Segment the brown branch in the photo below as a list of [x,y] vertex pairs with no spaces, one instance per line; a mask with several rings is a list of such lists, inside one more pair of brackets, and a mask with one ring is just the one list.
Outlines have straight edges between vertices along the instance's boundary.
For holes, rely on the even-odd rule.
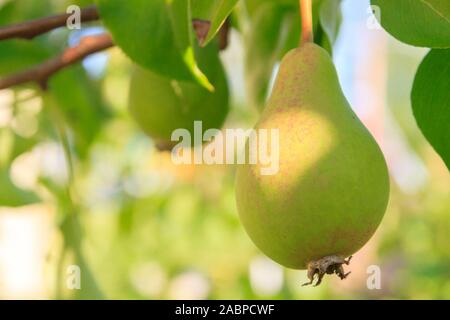
[[[32,39],[37,36],[43,34],[56,28],[66,26],[68,20],[71,16],[71,14],[62,14],[38,19],[0,28],[0,40],[13,39],[13,38]],[[81,22],[85,22],[94,21],[99,19],[99,14],[95,5],[94,5],[81,9]]]
[[84,58],[92,54],[114,46],[112,38],[110,34],[105,33],[105,34],[84,37],[77,46],[66,49],[61,55],[46,61],[27,70],[11,75],[0,80],[0,90],[12,87],[18,85],[30,82],[37,82],[44,91],[47,87],[47,81],[52,75],[64,68],[74,64],[80,61]]
[[[76,63],[90,55],[114,46],[111,34],[105,33],[100,35],[84,37],[77,46],[66,49],[62,54],[21,72],[15,73],[0,79],[0,90],[23,84],[30,82],[36,82],[43,90],[47,90],[47,83],[49,78],[60,70]],[[59,27],[65,26],[71,14],[63,14],[30,21],[10,26],[0,28],[0,40],[17,38],[28,39],[32,39],[37,36]],[[81,22],[86,22],[100,19],[96,6],[92,5],[81,10]],[[223,50],[228,46],[228,35],[230,27],[228,19],[219,31],[219,41],[220,49]],[[193,22],[194,29],[199,32],[198,28],[201,21],[194,19]]]

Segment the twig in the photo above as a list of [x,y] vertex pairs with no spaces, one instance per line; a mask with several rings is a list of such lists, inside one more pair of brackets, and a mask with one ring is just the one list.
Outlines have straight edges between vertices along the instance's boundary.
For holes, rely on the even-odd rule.
[[[38,19],[0,28],[0,40],[13,39],[13,38],[32,39],[37,36],[57,28],[65,26],[71,14],[61,14],[57,15]],[[94,5],[81,9],[80,22],[85,22],[94,21],[99,19],[99,14],[95,5]]]
[[51,76],[60,70],[68,66],[76,63],[86,57],[92,54],[114,46],[112,38],[110,34],[105,33],[105,34],[84,37],[77,46],[66,49],[61,55],[46,61],[29,69],[6,77],[0,80],[0,90],[12,87],[18,85],[30,82],[37,82],[44,91],[47,87],[47,81]]
[[197,40],[202,47],[204,43],[209,32],[211,26],[211,22],[207,20],[197,19],[193,19],[192,21],[192,25],[196,34]]
[[229,18],[227,18],[221,28],[218,35],[219,41],[219,49],[223,51],[223,50],[227,49],[229,42],[229,36],[231,27],[231,23]]
[[[196,35],[198,41],[201,47],[205,45],[205,41],[210,30],[211,26],[211,21],[199,19],[196,18],[192,20],[192,25]],[[224,22],[217,35],[218,39],[219,48],[222,52],[224,50],[228,47],[229,41],[229,35],[231,27],[229,16]]]
[[313,24],[312,11],[312,0],[299,0],[300,2],[300,12],[302,23],[302,25],[301,44],[311,42],[315,41],[314,40]]
[[[60,55],[28,69],[5,77],[0,80],[0,90],[6,89],[14,86],[31,82],[37,82],[43,90],[47,90],[47,84],[48,80],[52,75],[92,54],[109,48],[114,46],[112,38],[110,34],[105,33],[97,36],[87,36],[83,38],[77,46],[67,49]],[[71,14],[62,14],[34,20],[0,28],[0,40],[19,38],[26,39],[32,39],[37,36],[59,27],[65,26]],[[81,10],[81,22],[86,22],[100,19],[96,6],[92,5]],[[228,46],[228,35],[230,27],[229,21],[226,21],[219,34],[219,39],[220,49],[223,50]],[[198,21],[194,20],[193,25],[198,33]]]

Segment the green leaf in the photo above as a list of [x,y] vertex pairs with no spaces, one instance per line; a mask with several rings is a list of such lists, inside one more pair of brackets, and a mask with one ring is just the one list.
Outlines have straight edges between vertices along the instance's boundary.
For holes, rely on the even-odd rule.
[[[341,16],[340,7],[338,3],[341,0],[313,0],[313,18],[314,40],[315,43],[324,48],[332,55],[332,47],[337,37],[341,23]],[[298,11],[298,1],[285,0],[287,4],[290,1],[289,10],[286,14],[286,24],[288,25],[287,38],[284,50],[282,52],[281,56],[283,56],[289,51],[297,47],[299,43],[301,28],[301,20]],[[324,30],[324,25],[328,30],[329,31]],[[335,8],[336,12],[332,12]]]
[[[247,96],[251,105],[259,110],[263,110],[266,100],[273,70],[276,64],[286,53],[299,45],[301,29],[301,21],[298,11],[298,2],[288,0],[280,2],[267,0],[258,2],[246,0],[246,4],[252,10],[249,12],[250,26],[245,34],[246,66],[246,74]],[[340,0],[316,0],[313,4],[315,42],[331,52],[331,48],[336,39],[341,22]]]
[[[298,0],[247,0],[243,0],[245,8],[245,10],[250,17],[252,17],[258,11],[260,7],[265,5],[265,4],[270,2],[274,3],[274,2],[279,4],[279,5],[292,7],[290,8],[294,9],[295,7],[298,16]],[[315,1],[322,1],[320,0],[312,0]]]
[[238,2],[238,0],[192,0],[193,18],[205,20],[210,21],[210,27],[206,37],[201,43],[201,47],[207,45],[214,37],[220,29],[222,25],[226,19],[231,13],[233,9]]
[[371,0],[372,5],[380,7],[380,16],[378,17],[382,26],[392,35],[399,40],[408,44],[421,47],[440,48],[446,48],[450,47],[450,0]]
[[0,41],[0,51],[1,55],[0,64],[0,75],[5,75],[11,73],[17,72],[34,65],[42,62],[50,56],[49,51],[37,43],[23,40]]
[[176,43],[181,45],[179,48],[180,51],[185,53],[183,57],[187,66],[190,66],[190,70],[197,81],[204,87],[210,91],[214,91],[214,88],[207,77],[198,66],[195,55],[195,51],[194,38],[192,30],[192,18],[190,12],[190,0],[175,0],[172,4],[173,8],[169,11],[173,27],[173,29],[178,31],[175,34]]
[[66,248],[71,249],[74,254],[74,259],[73,263],[79,267],[81,271],[81,281],[82,285],[80,290],[74,290],[74,299],[87,300],[85,299],[93,300],[106,299],[98,284],[95,276],[86,258],[82,248],[82,240],[84,235],[84,231],[79,219],[78,212],[70,212],[65,218],[61,224],[60,228],[63,235]]
[[291,50],[298,47],[301,35],[301,19],[298,12],[295,8],[290,7],[288,11],[286,11],[284,19],[284,25],[285,31],[283,31],[286,35],[286,39],[284,40],[284,44],[283,49],[278,56],[280,61],[284,55]]
[[434,148],[440,154],[450,171],[450,97],[449,93],[450,83],[450,49],[432,49],[422,62],[416,75],[411,96],[413,111],[418,125],[425,136]]
[[61,121],[66,121],[73,132],[75,145],[79,155],[84,156],[105,121],[109,115],[97,84],[90,80],[81,66],[77,66],[62,71],[54,75],[49,82],[49,95],[45,96],[45,102],[54,106],[54,109],[61,113],[63,118]]
[[164,76],[180,80],[191,81],[195,80],[205,87],[211,90],[212,86],[196,64],[193,46],[193,33],[191,22],[189,0],[150,0],[97,0],[101,16],[106,26],[112,34],[115,42],[131,59],[140,65]]
[[4,170],[0,170],[0,206],[12,207],[16,207],[23,206],[35,203],[39,201],[39,198],[32,192],[23,190],[14,185],[9,176],[8,171]]
[[251,25],[248,33],[245,38],[245,52],[246,50],[245,61],[247,92],[247,96],[252,106],[260,110],[264,107],[269,87],[269,83],[271,78],[274,67],[278,60],[280,55],[280,51],[284,48],[284,44],[287,36],[287,31],[284,27],[286,8],[281,6],[274,2],[267,2],[260,6],[257,10],[252,18]]
[[18,135],[14,134],[14,138],[13,147],[11,153],[11,160],[13,160],[24,153],[29,151],[37,145],[39,141],[37,137],[34,136],[30,138],[24,138]]
[[2,131],[0,128],[0,148],[2,151],[0,154],[0,166],[8,166],[18,157],[34,148],[39,142],[38,136],[33,136],[29,138],[24,138],[16,134],[9,128],[4,128]]
[[340,26],[342,21],[341,2],[340,0],[324,0],[320,8],[320,12],[319,16],[320,22],[322,28],[326,34],[330,43],[334,43],[336,41],[339,31]]
[[18,23],[29,20],[43,17],[48,16],[52,10],[51,6],[51,2],[48,0],[33,1],[25,0],[8,0],[6,1],[0,1],[0,25],[6,25],[11,24]]

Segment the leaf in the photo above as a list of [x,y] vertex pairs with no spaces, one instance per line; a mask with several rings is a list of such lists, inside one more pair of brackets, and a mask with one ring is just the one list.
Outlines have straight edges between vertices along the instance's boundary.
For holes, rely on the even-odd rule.
[[5,25],[17,23],[46,16],[52,11],[51,4],[49,0],[32,1],[26,0],[10,0],[8,1],[0,1],[0,25]]
[[12,207],[16,207],[23,206],[39,202],[39,199],[35,193],[28,191],[23,190],[14,185],[9,176],[8,170],[0,169],[0,206]]
[[191,81],[195,80],[205,87],[211,90],[212,86],[196,64],[194,53],[191,21],[189,4],[188,0],[151,0],[97,0],[102,19],[112,35],[116,44],[134,61],[140,65],[164,76],[180,80]]
[[320,15],[319,19],[322,28],[326,34],[330,43],[334,43],[336,40],[338,35],[341,22],[342,21],[341,2],[340,0],[324,0],[320,8]]
[[9,164],[22,154],[27,152],[34,148],[39,142],[39,138],[35,136],[34,136],[30,138],[24,138],[16,134],[12,133],[11,132],[12,144],[9,156]]
[[[278,1],[270,0],[243,0],[246,12],[251,17],[257,12],[259,8],[267,3],[271,2],[275,2],[279,4],[279,5],[288,6],[298,9],[298,0],[276,0]],[[298,10],[296,10],[296,11],[298,15]]]
[[380,10],[380,16],[378,18],[382,26],[392,35],[399,40],[408,44],[421,47],[440,48],[446,48],[450,47],[450,1],[444,0],[371,0],[372,5],[378,6]]
[[301,19],[297,11],[293,8],[289,8],[289,11],[286,12],[284,19],[286,38],[284,42],[283,50],[277,55],[280,61],[284,55],[291,50],[298,47],[301,35]]
[[79,216],[79,212],[73,212],[66,215],[61,224],[60,229],[63,235],[66,248],[71,249],[74,254],[74,259],[73,263],[79,267],[81,272],[80,274],[81,278],[80,280],[82,284],[80,290],[75,290],[73,299],[82,300],[95,300],[104,299],[105,297],[98,284],[95,276],[85,257],[82,247],[82,241],[84,234],[84,230],[80,222]]
[[195,55],[195,48],[192,30],[192,18],[190,12],[190,0],[175,0],[172,5],[174,10],[170,10],[170,16],[174,30],[178,30],[175,34],[177,44],[182,44],[178,49],[186,53],[183,57],[186,64],[192,68],[190,70],[197,81],[203,86],[210,91],[214,90],[213,86],[209,81],[207,77],[200,69],[197,63]]
[[450,97],[449,93],[450,83],[450,49],[432,49],[422,62],[417,72],[412,91],[411,99],[414,115],[419,126],[423,134],[434,148],[440,154],[450,171]]
[[271,78],[274,67],[279,58],[280,52],[283,49],[287,34],[283,34],[283,22],[285,19],[286,8],[281,6],[274,2],[268,2],[257,9],[252,19],[249,31],[245,38],[245,46],[246,54],[245,58],[247,93],[250,104],[261,111],[264,106],[269,87],[269,83]]
[[100,93],[100,89],[89,79],[81,66],[77,66],[62,71],[54,75],[49,82],[49,95],[46,96],[46,103],[55,105],[55,109],[62,113],[64,119],[72,130],[75,140],[75,145],[79,155],[84,156],[103,124],[109,115],[104,102]]
[[[0,172],[2,167],[6,167],[10,166],[13,161],[18,157],[34,148],[40,141],[40,135],[39,130],[31,135],[25,138],[14,132],[11,126],[7,126],[0,129]],[[5,106],[13,112],[17,120],[24,113],[17,110],[21,107],[19,105],[18,107],[17,98],[16,101],[11,104],[13,105]],[[25,116],[20,122],[22,122],[21,126],[27,124],[30,118]],[[36,115],[36,121],[40,121],[40,114]]]
[[0,64],[0,75],[5,75],[11,73],[17,72],[34,65],[42,62],[50,56],[48,50],[34,42],[23,40],[0,41],[0,51],[1,55]]
[[238,2],[238,0],[192,0],[192,18],[197,19],[205,20],[210,22],[210,27],[206,37],[200,43],[201,46],[206,46],[214,37],[220,29],[222,25],[230,14],[235,6]]
[[[290,1],[281,2],[264,0],[259,2],[246,1],[247,6],[251,6],[250,23],[249,29],[245,36],[246,62],[246,74],[247,96],[251,105],[260,110],[264,107],[269,89],[269,85],[273,70],[276,64],[286,53],[299,45],[301,26],[301,20],[298,13],[298,3]],[[341,22],[340,5],[340,0],[316,0],[313,7],[315,42],[331,52],[331,46],[336,39]],[[324,35],[323,25],[327,28],[328,33]]]
[[[341,23],[341,17],[340,6],[335,2],[340,2],[340,0],[315,0],[313,3],[313,18],[314,38],[314,42],[325,49],[332,55],[332,47],[337,37]],[[299,43],[301,28],[301,20],[298,13],[298,1],[290,2],[289,12],[287,13],[286,22],[288,26],[288,37],[286,41],[285,47],[281,55],[282,57],[289,51],[297,47]],[[324,30],[323,26],[329,29],[329,34]],[[337,12],[330,12],[336,7]]]

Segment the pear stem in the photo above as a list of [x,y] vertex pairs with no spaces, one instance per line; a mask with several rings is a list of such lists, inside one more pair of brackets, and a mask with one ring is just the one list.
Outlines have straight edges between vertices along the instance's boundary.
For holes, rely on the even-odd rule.
[[300,2],[300,14],[302,22],[302,32],[301,36],[300,45],[305,43],[309,43],[314,41],[313,23],[312,10],[312,0],[299,0]]

